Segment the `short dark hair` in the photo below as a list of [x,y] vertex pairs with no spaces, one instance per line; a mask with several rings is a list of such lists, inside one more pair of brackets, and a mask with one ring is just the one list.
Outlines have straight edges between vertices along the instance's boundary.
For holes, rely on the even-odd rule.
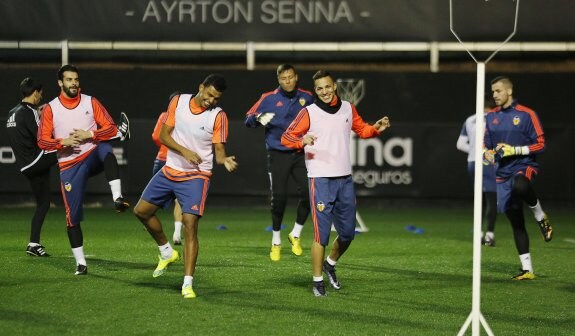
[[492,85],[498,82],[502,82],[505,85],[511,87],[509,88],[513,88],[513,84],[510,78],[507,76],[501,75],[503,76],[498,76],[493,79],[490,83]]
[[57,74],[58,80],[63,80],[63,73],[67,71],[74,72],[78,74],[79,74],[79,72],[76,66],[69,64],[65,64],[67,65],[64,65],[59,69]]
[[212,86],[219,92],[223,92],[227,89],[227,85],[225,79],[222,75],[218,74],[211,74],[206,77],[202,83],[203,86],[206,87]]
[[179,91],[175,91],[171,93],[169,97],[169,101],[171,102],[173,98],[181,94],[181,92]]
[[28,97],[31,95],[36,91],[42,91],[43,87],[41,83],[39,83],[35,82],[33,78],[29,77],[25,77],[20,84],[20,91],[21,93],[23,98]]
[[277,68],[276,72],[277,76],[280,76],[280,74],[288,70],[293,70],[295,74],[296,73],[297,73],[294,66],[290,64],[280,64]]
[[331,73],[325,70],[318,70],[312,77],[313,81],[314,81],[321,78],[328,77],[330,77],[335,83],[335,80]]

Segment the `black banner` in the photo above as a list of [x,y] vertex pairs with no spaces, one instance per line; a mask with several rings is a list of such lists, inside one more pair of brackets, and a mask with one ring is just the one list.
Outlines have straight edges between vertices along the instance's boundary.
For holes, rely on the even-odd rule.
[[[0,4],[0,40],[17,40],[132,41],[246,42],[320,41],[335,42],[396,41],[456,41],[449,29],[449,0],[217,0],[2,0]],[[454,28],[464,41],[503,41],[513,30],[516,2],[511,0],[486,1],[466,0],[453,0]],[[522,1],[519,8],[518,30],[514,41],[571,41],[575,35],[575,16],[571,0]]]
[[[456,150],[455,145],[462,123],[475,110],[475,73],[397,73],[336,71],[334,75],[339,78],[338,93],[350,100],[355,100],[359,111],[366,121],[372,122],[387,114],[391,118],[392,128],[379,138],[364,140],[352,139],[352,158],[358,195],[368,197],[429,198],[461,199],[472,196],[472,188],[466,172],[466,155]],[[84,93],[97,97],[117,121],[121,111],[127,112],[131,119],[132,137],[128,143],[114,143],[116,155],[121,165],[125,193],[139,196],[151,176],[152,166],[157,150],[151,139],[151,134],[159,113],[167,108],[169,94],[174,91],[195,92],[208,70],[160,70],[80,69],[81,85]],[[538,192],[544,199],[575,200],[575,179],[571,171],[575,163],[575,125],[572,120],[570,95],[574,74],[540,73],[512,74],[514,92],[521,102],[537,111],[542,122],[547,142],[547,151],[540,156],[541,174],[536,180]],[[210,194],[266,196],[269,189],[262,129],[247,129],[243,123],[246,112],[262,93],[273,89],[278,85],[274,71],[244,71],[234,70],[222,72],[229,83],[220,103],[230,119],[230,135],[227,147],[229,153],[237,156],[240,166],[238,173],[230,174],[220,167],[216,167]],[[0,127],[4,128],[7,113],[20,99],[18,84],[25,76],[32,76],[44,84],[44,100],[48,101],[58,94],[56,82],[56,69],[2,69],[0,85]],[[0,196],[29,192],[27,181],[18,171],[4,131],[0,131],[0,176],[4,177],[0,187]],[[109,187],[102,175],[91,180],[88,192],[100,194],[109,194]],[[299,71],[300,84],[304,88],[310,88],[312,71]],[[541,91],[541,83],[553,83],[552,89]],[[487,80],[496,75],[489,73]]]
[[[472,186],[467,173],[466,155],[458,151],[455,146],[461,125],[415,124],[396,123],[380,137],[371,139],[351,138],[353,174],[358,196],[369,197],[444,199],[463,199],[472,197]],[[226,146],[228,155],[235,155],[240,166],[237,172],[229,173],[221,166],[216,166],[210,189],[210,195],[242,197],[246,196],[267,196],[269,189],[269,181],[266,169],[266,154],[263,141],[263,129],[247,129],[241,121],[231,121],[229,141]],[[564,149],[573,148],[575,141],[572,129],[551,127],[546,129],[548,151],[540,156],[541,174],[535,179],[539,196],[544,199],[565,201],[574,200],[575,182],[570,170],[575,163],[573,155],[562,155]],[[114,150],[121,168],[124,193],[133,197],[138,197],[151,177],[153,162],[157,149],[150,138],[154,121],[134,121],[132,125],[132,139],[126,143],[114,142]],[[0,195],[29,193],[28,182],[17,170],[5,133],[0,134],[0,176],[4,177],[0,190]],[[90,179],[88,194],[109,194],[109,187],[103,175]],[[54,190],[57,191],[57,170],[54,169]]]

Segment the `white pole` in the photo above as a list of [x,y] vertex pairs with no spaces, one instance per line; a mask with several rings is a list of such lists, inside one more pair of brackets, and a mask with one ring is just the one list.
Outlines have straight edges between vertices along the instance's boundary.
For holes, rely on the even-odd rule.
[[481,239],[482,217],[482,192],[483,170],[483,158],[484,128],[484,103],[485,67],[485,63],[479,62],[477,66],[476,112],[475,156],[474,196],[474,230],[473,253],[473,259],[472,310],[473,314],[472,321],[472,336],[480,336],[480,296],[481,274]]
[[68,41],[67,39],[61,41],[61,59],[62,65],[64,65],[69,64],[68,59],[69,61],[69,52]]
[[519,4],[520,0],[516,0],[514,27],[512,32],[486,60],[485,62],[479,62],[455,31],[453,24],[453,0],[449,0],[450,26],[451,32],[466,50],[470,56],[477,64],[476,114],[475,170],[474,181],[474,216],[473,261],[472,300],[472,309],[470,314],[459,331],[458,336],[463,336],[469,326],[470,322],[472,326],[472,336],[480,336],[480,327],[482,324],[486,332],[490,336],[494,335],[486,320],[482,315],[480,309],[481,265],[481,225],[482,203],[483,155],[483,146],[485,127],[484,115],[485,73],[485,64],[489,62],[506,43],[515,35],[517,28],[518,14]]
[[255,69],[255,43],[252,41],[248,41],[246,44],[246,54],[247,70],[251,71]]

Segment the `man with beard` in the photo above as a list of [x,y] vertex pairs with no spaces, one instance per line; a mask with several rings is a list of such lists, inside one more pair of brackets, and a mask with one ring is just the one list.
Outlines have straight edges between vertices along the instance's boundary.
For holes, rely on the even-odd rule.
[[298,76],[294,67],[289,64],[283,64],[277,67],[276,73],[279,85],[275,90],[262,94],[261,98],[255,103],[247,113],[245,123],[247,127],[255,128],[261,126],[265,128],[265,141],[267,153],[267,167],[270,180],[272,227],[272,244],[270,254],[271,261],[279,261],[281,256],[281,241],[280,232],[288,197],[288,183],[291,176],[296,183],[300,197],[297,209],[296,218],[292,231],[287,235],[292,247],[292,252],[297,256],[302,256],[302,249],[300,239],[302,229],[310,211],[306,173],[303,150],[288,148],[281,143],[281,136],[303,107],[307,106],[314,101],[311,92],[298,88]]
[[[332,74],[320,69],[313,76],[316,99],[314,103],[303,109],[300,112],[281,138],[282,144],[290,148],[304,150],[309,186],[310,201],[313,206],[311,213],[314,226],[314,240],[311,251],[313,282],[312,290],[315,296],[327,296],[323,280],[322,270],[327,276],[332,287],[338,291],[342,286],[336,276],[335,264],[349,247],[355,235],[356,203],[355,191],[353,182],[350,155],[350,140],[351,130],[361,138],[371,138],[377,136],[391,125],[387,116],[372,125],[366,124],[358,113],[354,105],[339,98],[336,93],[337,85]],[[324,262],[325,249],[328,244],[332,223],[338,233],[328,257]]]
[[130,205],[122,197],[118,163],[113,153],[111,144],[105,141],[118,137],[119,131],[114,122],[102,104],[95,98],[81,93],[78,69],[72,65],[63,65],[58,72],[58,84],[61,89],[60,95],[54,99],[44,108],[38,130],[38,146],[42,149],[49,151],[56,150],[60,171],[60,179],[62,194],[66,210],[66,217],[67,233],[76,262],[76,270],[75,275],[87,275],[87,265],[83,247],[83,236],[80,224],[83,219],[83,208],[84,194],[88,178],[104,171],[112,192],[116,212],[124,212]]
[[532,184],[535,177],[539,171],[539,165],[536,161],[536,156],[544,151],[546,146],[543,129],[536,112],[529,108],[518,103],[513,97],[513,84],[509,77],[501,76],[491,80],[491,89],[497,107],[486,114],[485,137],[484,136],[485,158],[492,164],[498,163],[496,174],[498,211],[507,215],[512,227],[516,247],[522,267],[520,273],[511,278],[515,280],[529,280],[535,278],[529,248],[529,239],[525,224],[523,209],[523,203],[527,204],[532,212],[539,227],[545,242],[549,242],[552,238],[553,230],[547,215],[543,210]]

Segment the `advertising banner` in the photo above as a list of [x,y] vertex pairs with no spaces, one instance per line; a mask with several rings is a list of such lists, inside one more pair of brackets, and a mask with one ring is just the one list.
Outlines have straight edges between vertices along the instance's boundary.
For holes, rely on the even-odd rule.
[[[396,123],[380,137],[369,139],[359,139],[354,135],[351,139],[351,159],[353,166],[353,176],[358,196],[381,198],[463,199],[472,197],[472,185],[467,173],[466,155],[456,149],[455,145],[460,129],[459,125],[408,124]],[[267,196],[269,192],[269,181],[266,165],[266,153],[263,140],[263,129],[248,129],[239,121],[231,121],[230,134],[226,148],[229,155],[235,155],[240,166],[236,172],[230,174],[221,166],[215,166],[210,191],[211,195],[240,197],[245,196]],[[114,152],[120,164],[124,193],[134,198],[139,197],[151,177],[153,162],[157,149],[150,136],[155,122],[151,121],[136,121],[132,123],[132,134],[137,135],[127,142],[113,142]],[[575,192],[575,182],[568,171],[574,164],[574,156],[561,156],[561,144],[575,144],[572,130],[549,128],[546,131],[549,150],[541,156],[541,174],[536,179],[537,190],[542,199],[572,200]],[[4,177],[0,190],[0,195],[4,197],[14,194],[29,194],[29,186],[26,179],[19,173],[5,132],[0,132],[0,176]],[[91,179],[87,189],[89,194],[109,194],[109,187],[103,175]],[[57,169],[53,169],[54,191],[58,191]]]
[[[394,41],[455,41],[449,29],[449,1],[445,0],[100,0],[2,0],[0,4],[0,40],[19,40],[126,41],[255,42],[298,42],[321,41],[331,42]],[[454,26],[463,39],[469,41],[501,41],[512,31],[516,2],[511,0],[491,1],[463,1],[453,0]],[[551,5],[546,1],[521,1],[516,41],[570,41],[575,36],[574,15],[571,0],[554,0]]]

